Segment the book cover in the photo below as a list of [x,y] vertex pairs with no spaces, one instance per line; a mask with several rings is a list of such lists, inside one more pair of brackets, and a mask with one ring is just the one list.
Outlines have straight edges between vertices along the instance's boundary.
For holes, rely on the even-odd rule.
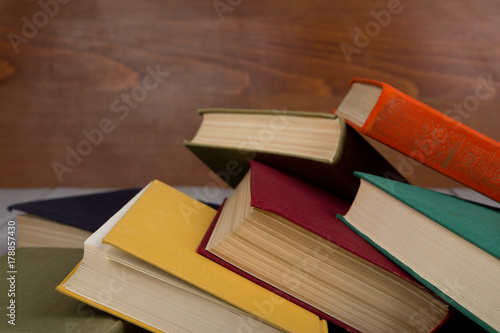
[[104,238],[103,242],[114,247],[175,276],[259,318],[285,331],[292,332],[324,332],[326,323],[310,312],[276,295],[256,284],[226,269],[197,253],[196,249],[207,230],[216,213],[215,210],[184,194],[156,180],[150,186],[131,208],[116,224]]
[[94,232],[140,191],[139,187],[92,194],[51,199],[32,201],[15,204],[8,207],[9,211],[16,210],[20,211],[48,219],[64,224],[82,229],[87,231]]
[[[261,110],[209,108],[197,110],[199,114],[203,116],[207,114],[234,114],[246,116],[259,115],[269,115],[268,123],[263,124],[255,138],[249,136],[247,141],[238,146],[229,147],[222,144],[202,144],[191,141],[185,141],[184,145],[202,161],[225,182],[234,187],[239,183],[248,170],[250,160],[255,160],[285,172],[299,177],[318,186],[333,192],[342,197],[349,199],[353,198],[359,185],[359,180],[352,175],[355,170],[363,171],[404,181],[403,177],[364,139],[342,119],[330,113],[291,111]],[[339,133],[336,139],[338,146],[334,157],[328,160],[316,158],[308,158],[281,152],[267,152],[257,148],[254,141],[269,143],[273,141],[276,136],[280,135],[280,130],[272,130],[284,125],[280,123],[275,124],[275,115],[324,119],[338,124]],[[234,127],[221,129],[225,131],[234,132],[240,130]],[[334,145],[334,143],[325,142],[324,145]]]
[[[11,257],[15,258],[15,270],[3,272],[0,285],[5,292],[5,296],[15,301],[12,307],[10,302],[3,304],[7,307],[5,316],[0,323],[0,331],[5,332],[97,332],[108,333],[131,332],[144,332],[143,330],[129,323],[110,315],[92,308],[85,304],[58,293],[55,288],[71,269],[76,265],[83,255],[83,249],[38,248],[34,247],[18,249]],[[4,263],[8,261],[6,253],[0,260]]]
[[[450,304],[489,331],[497,331],[500,327],[497,310],[500,305],[500,246],[500,214],[499,210],[420,187],[395,182],[365,173],[356,173],[362,180],[361,187],[351,209],[361,207],[357,202],[363,203],[367,210],[364,216],[356,210],[339,217],[345,223],[415,278]],[[368,192],[369,187],[375,190]]]
[[[353,89],[360,89],[359,85],[368,85],[381,88],[380,95],[371,109],[367,118],[359,120],[352,117],[352,113],[348,104],[354,105],[363,96],[355,96],[351,102],[348,94],[335,112],[361,133],[381,142],[463,184],[495,200],[500,202],[500,143],[413,98],[382,82],[365,79],[352,79],[351,84]],[[356,170],[369,173],[370,171]]]
[[[350,202],[298,179],[255,161],[251,161],[251,206],[279,215],[345,249],[361,258],[414,284],[418,284],[411,276],[346,225],[336,218],[337,214],[344,214],[350,208]],[[217,222],[220,214],[224,207],[223,203],[197,250],[199,253],[227,268],[279,295],[310,311],[344,329],[351,331],[356,330],[341,321],[327,314],[291,295],[229,263],[207,250],[207,245]]]

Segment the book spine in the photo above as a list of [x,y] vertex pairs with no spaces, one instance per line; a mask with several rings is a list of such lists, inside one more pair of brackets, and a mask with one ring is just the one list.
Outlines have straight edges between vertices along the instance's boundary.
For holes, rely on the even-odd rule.
[[500,202],[500,143],[476,131],[384,83],[372,80],[363,80],[357,79],[353,82],[378,85],[383,89],[379,99],[362,128],[357,127],[358,131],[391,147],[408,156],[493,199]]

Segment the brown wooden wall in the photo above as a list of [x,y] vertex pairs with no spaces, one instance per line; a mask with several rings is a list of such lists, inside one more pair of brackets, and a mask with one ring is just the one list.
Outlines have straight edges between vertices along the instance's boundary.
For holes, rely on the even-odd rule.
[[[122,187],[142,186],[155,177],[172,185],[205,185],[213,182],[208,169],[182,145],[183,140],[192,138],[201,120],[194,110],[201,107],[267,108],[329,112],[349,89],[348,82],[351,77],[365,77],[384,81],[442,111],[450,113],[468,125],[500,141],[500,96],[500,46],[500,3],[496,0],[479,1],[391,0],[342,1],[322,0],[298,1],[222,0],[159,1],[77,0],[0,0],[0,187],[76,186]],[[409,178],[413,183],[424,186],[451,186],[456,184],[422,167],[416,167]],[[65,170],[59,180],[53,169],[54,162],[66,165],[67,148],[78,149],[89,153],[80,160],[70,160],[74,166]],[[484,80],[490,80],[491,95],[477,99],[476,89]],[[404,162],[393,152],[377,144],[381,152],[397,165]],[[93,134],[94,145],[86,147],[84,131]],[[99,127],[102,138],[96,132]]]

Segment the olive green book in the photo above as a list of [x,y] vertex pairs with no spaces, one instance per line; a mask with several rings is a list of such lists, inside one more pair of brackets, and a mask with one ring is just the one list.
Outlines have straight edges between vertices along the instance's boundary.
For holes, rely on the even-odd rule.
[[66,296],[56,291],[56,287],[81,259],[83,254],[83,249],[55,248],[36,248],[19,248],[15,252],[11,251],[1,257],[2,275],[0,287],[4,295],[2,303],[4,314],[0,324],[0,332],[96,332],[107,333],[130,332],[145,332],[136,326]]
[[192,140],[183,143],[192,152],[223,180],[232,187],[236,187],[249,169],[249,160],[255,160],[323,188],[347,199],[353,199],[360,182],[353,174],[354,171],[362,171],[401,181],[405,180],[388,161],[380,154],[359,134],[341,118],[331,113],[314,112],[243,109],[206,108],[197,110],[203,118],[199,128]]
[[492,332],[500,331],[500,236],[500,210],[423,188],[393,181],[368,174],[356,173],[361,179],[361,184],[355,199],[348,212],[343,216],[339,216],[344,222],[432,291],[485,329]]

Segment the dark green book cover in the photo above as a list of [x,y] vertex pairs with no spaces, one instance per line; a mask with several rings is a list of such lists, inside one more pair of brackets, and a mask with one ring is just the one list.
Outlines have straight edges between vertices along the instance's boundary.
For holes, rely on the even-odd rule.
[[360,182],[352,173],[357,170],[405,181],[394,167],[358,133],[341,118],[329,113],[322,113],[298,111],[286,111],[264,110],[208,108],[197,110],[200,115],[208,113],[220,113],[274,115],[282,115],[331,119],[339,122],[340,129],[339,138],[339,145],[333,160],[329,161],[292,155],[286,153],[270,152],[264,152],[249,146],[241,147],[232,147],[208,144],[202,144],[191,141],[185,141],[184,145],[224,181],[232,187],[236,187],[249,169],[249,160],[255,160],[279,170],[297,177],[336,194],[350,201],[355,195]]
[[[345,223],[418,280],[450,304],[489,331],[497,331],[471,311],[468,306],[462,305],[463,299],[458,298],[459,294],[474,293],[474,284],[466,279],[459,280],[446,266],[446,261],[455,260],[461,267],[456,269],[470,275],[470,267],[480,267],[487,272],[499,271],[500,263],[500,216],[499,210],[419,187],[394,181],[365,173],[355,172],[356,176],[397,199],[386,205],[382,196],[376,192],[368,192],[368,185],[362,185],[351,207],[352,212],[338,217]],[[453,243],[463,247],[463,251],[483,253],[483,257],[489,257],[488,261],[467,262],[450,249],[458,249],[449,245]],[[415,220],[398,211],[401,203],[420,214],[414,216],[423,216],[427,227],[416,233]],[[443,288],[429,281],[431,273],[442,270],[451,273],[443,278],[457,285]],[[493,318],[500,307],[500,288],[490,289],[494,305],[489,304],[489,313]],[[437,244],[437,252],[424,254],[430,244]],[[436,238],[438,230],[443,230],[450,238]],[[491,279],[484,275],[484,281],[499,278],[494,272]],[[401,250],[406,248],[407,254],[403,255]],[[382,197],[378,199],[371,199],[367,197]],[[363,216],[356,210],[363,211]],[[494,287],[500,285],[493,282]],[[416,265],[417,260],[421,263]]]
[[0,325],[0,332],[101,332],[105,333],[126,332],[143,332],[143,330],[131,324],[114,317],[64,295],[56,291],[56,287],[77,264],[83,257],[83,249],[53,248],[19,248],[14,252],[8,253],[1,257],[2,277],[0,285],[3,295],[2,308],[4,312]]

